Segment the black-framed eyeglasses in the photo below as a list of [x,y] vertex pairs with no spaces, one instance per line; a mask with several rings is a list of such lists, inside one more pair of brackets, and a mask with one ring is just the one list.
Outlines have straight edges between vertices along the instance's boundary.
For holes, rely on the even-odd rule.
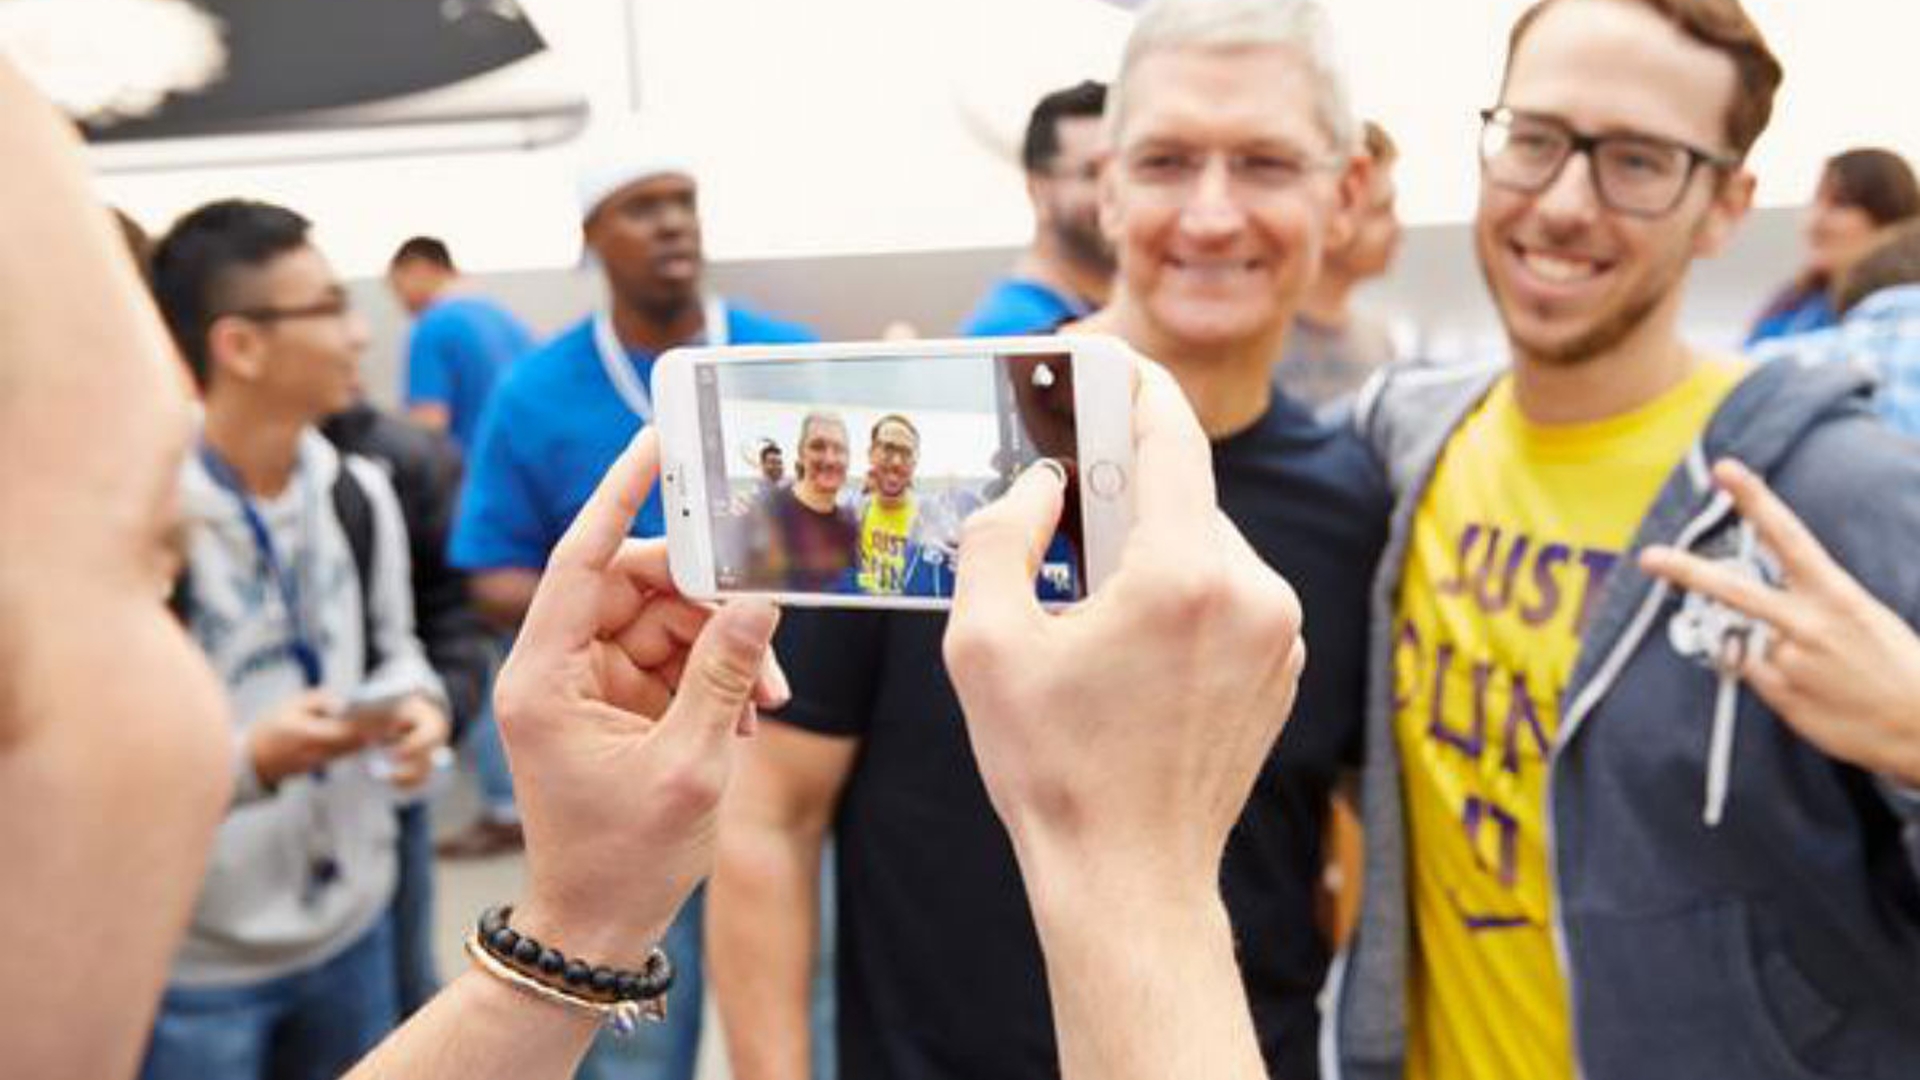
[[243,318],[253,322],[270,323],[284,321],[319,318],[341,318],[352,310],[351,302],[344,293],[306,304],[291,306],[260,305],[226,311],[221,315]]
[[1737,157],[1710,152],[1679,141],[1638,134],[1585,135],[1556,118],[1499,107],[1481,111],[1480,156],[1486,178],[1499,186],[1535,194],[1554,184],[1568,160],[1577,152],[1587,156],[1592,181],[1600,202],[1613,211],[1636,217],[1660,217],[1672,211],[1681,201],[1696,170],[1703,165],[1728,170],[1738,165]]

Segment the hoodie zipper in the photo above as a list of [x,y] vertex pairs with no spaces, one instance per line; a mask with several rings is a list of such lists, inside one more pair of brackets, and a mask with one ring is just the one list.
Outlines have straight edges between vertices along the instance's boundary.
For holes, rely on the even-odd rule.
[[[1551,933],[1556,958],[1566,984],[1575,1077],[1585,1077],[1578,1041],[1575,973],[1571,964],[1564,918],[1565,905],[1560,886],[1559,852],[1553,811],[1555,766],[1562,750],[1571,743],[1582,723],[1620,676],[1629,658],[1644,638],[1673,587],[1663,580],[1655,580],[1630,621],[1595,674],[1572,700],[1561,722],[1559,737],[1547,763],[1545,802],[1545,833],[1552,904]],[[1717,489],[1706,507],[1680,530],[1672,544],[1684,551],[1734,509],[1731,498]],[[1698,443],[1691,454],[1701,453]]]

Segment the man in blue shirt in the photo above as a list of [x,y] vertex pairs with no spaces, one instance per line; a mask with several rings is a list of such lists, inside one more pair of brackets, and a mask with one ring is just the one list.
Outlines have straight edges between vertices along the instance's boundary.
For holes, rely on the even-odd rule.
[[[649,384],[655,357],[679,345],[813,341],[807,329],[734,305],[703,289],[704,262],[695,178],[686,166],[666,157],[646,155],[629,144],[587,164],[578,182],[584,243],[607,283],[607,305],[516,362],[499,384],[484,414],[469,461],[468,483],[450,545],[453,563],[472,572],[473,597],[485,616],[503,629],[514,629],[524,616],[550,552],[604,474],[641,427],[654,421]],[[692,1080],[699,1037],[700,1008],[676,1009],[667,1025],[628,1041],[601,1040],[581,1075],[617,1070],[622,1077]],[[665,946],[678,967],[677,984],[689,1002],[699,1000],[702,905],[697,893],[669,931]],[[665,527],[656,491],[633,523],[636,536],[661,536]],[[498,829],[512,809],[495,804],[487,810]],[[490,726],[474,734],[497,747],[498,734]]]
[[1096,196],[1102,145],[1101,121],[1107,89],[1101,83],[1086,81],[1043,97],[1031,113],[1022,148],[1022,162],[1035,219],[1034,238],[1010,274],[998,281],[968,317],[960,332],[967,337],[1049,333],[1064,322],[1083,317],[1106,300],[1114,271],[1113,254],[1100,226]]
[[1832,295],[1833,309],[1842,315],[1838,326],[1765,341],[1751,351],[1757,360],[1795,358],[1804,362],[1853,361],[1871,368],[1881,381],[1875,400],[1876,409],[1887,423],[1905,434],[1920,438],[1920,221],[1898,226],[1845,274]]
[[486,401],[506,365],[532,348],[534,340],[522,322],[498,303],[466,290],[445,243],[433,237],[415,236],[402,243],[391,260],[387,277],[395,296],[416,320],[408,337],[405,392],[408,418],[426,428],[449,435],[464,453],[469,452]]

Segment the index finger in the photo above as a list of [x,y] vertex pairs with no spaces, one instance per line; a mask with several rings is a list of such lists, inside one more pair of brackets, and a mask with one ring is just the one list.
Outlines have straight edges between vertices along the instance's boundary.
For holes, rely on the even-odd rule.
[[606,569],[620,550],[634,520],[652,490],[658,474],[659,456],[657,435],[651,426],[642,429],[613,463],[553,551],[548,564],[549,573],[555,568],[576,566],[597,570]]
[[556,546],[538,584],[523,625],[519,643],[546,642],[567,650],[592,639],[599,629],[602,579],[622,549],[630,526],[651,489],[658,469],[657,439],[650,427],[638,435],[615,461]]
[[1177,382],[1164,368],[1142,357],[1136,362],[1137,382],[1134,398],[1135,480],[1135,528],[1208,528],[1216,504],[1211,445]]
[[1819,541],[1785,503],[1774,494],[1764,480],[1741,462],[1727,457],[1716,463],[1713,470],[1716,481],[1729,495],[1740,514],[1754,525],[1761,537],[1778,557],[1790,584],[1802,587],[1832,587],[1840,580],[1851,581]]
[[1058,523],[1064,504],[1064,472],[1057,463],[1044,459],[1021,474],[1003,497],[969,517],[963,530],[955,585],[952,626],[957,631],[977,629],[995,636],[1043,615],[1033,585],[1038,566]]

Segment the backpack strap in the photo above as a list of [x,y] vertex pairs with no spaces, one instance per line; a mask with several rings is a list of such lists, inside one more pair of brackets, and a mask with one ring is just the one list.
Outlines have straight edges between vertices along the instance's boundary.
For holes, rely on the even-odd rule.
[[370,675],[383,660],[376,641],[372,599],[375,528],[373,508],[367,494],[353,474],[347,456],[343,454],[330,493],[334,512],[346,536],[359,578],[362,604],[362,622],[364,649],[364,671]]
[[[375,527],[372,505],[343,454],[330,494],[332,508],[346,536],[359,579],[362,604],[363,654],[364,671],[370,674],[384,660],[376,642],[372,600]],[[168,596],[168,607],[183,626],[190,627],[193,613],[191,566],[183,565]]]

